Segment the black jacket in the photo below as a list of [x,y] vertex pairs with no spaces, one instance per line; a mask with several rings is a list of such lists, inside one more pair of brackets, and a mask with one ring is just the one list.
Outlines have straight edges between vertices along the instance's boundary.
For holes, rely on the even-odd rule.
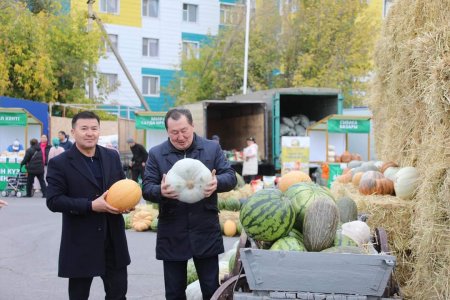
[[[160,260],[177,261],[187,260],[193,257],[204,258],[212,257],[224,252],[223,241],[219,222],[217,200],[217,193],[230,191],[236,186],[235,172],[226,159],[218,143],[195,136],[193,145],[185,152],[181,152],[173,147],[170,142],[166,141],[159,145],[152,148],[149,153],[149,158],[146,164],[143,182],[143,198],[153,202],[159,203],[159,210],[156,251],[156,258]],[[160,185],[163,175],[167,173],[176,162],[186,156],[201,161],[210,170],[216,169],[217,189],[211,196],[193,204],[189,204],[176,200],[162,197]]]
[[132,161],[133,163],[132,168],[137,168],[142,167],[142,163],[144,163],[146,162],[148,158],[148,154],[145,148],[140,144],[135,143],[135,145],[131,147],[130,148],[132,152],[133,156],[132,157]]
[[59,146],[63,148],[66,151],[71,148],[73,144],[69,139],[65,139],[65,141],[64,142],[60,142]]
[[78,149],[75,145],[68,150],[50,160],[47,173],[47,206],[52,212],[62,212],[62,229],[59,259],[59,267],[58,276],[63,277],[88,277],[101,276],[105,274],[105,244],[108,230],[114,250],[114,265],[118,268],[126,266],[130,263],[130,259],[125,232],[124,220],[121,214],[98,213],[91,211],[90,202],[98,197],[107,190],[117,181],[125,178],[118,152],[97,145],[96,152],[99,151],[103,174],[103,186],[99,186],[92,172]]
[[25,155],[20,165],[20,169],[22,169],[22,166],[25,165],[28,173],[36,175],[39,175],[44,173],[44,164],[42,154],[42,152],[38,144],[34,146],[32,146],[26,150]]

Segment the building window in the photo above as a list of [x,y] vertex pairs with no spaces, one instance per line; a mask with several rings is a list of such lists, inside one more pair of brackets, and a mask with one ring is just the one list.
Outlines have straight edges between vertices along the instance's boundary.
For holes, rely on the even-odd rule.
[[117,14],[119,11],[119,0],[100,0],[100,12],[105,13]]
[[220,4],[220,24],[223,25],[227,25],[238,24],[239,20],[239,12],[238,8],[234,5]]
[[143,76],[142,80],[142,91],[143,95],[159,96],[159,76]]
[[[118,49],[118,35],[116,34],[108,34],[108,37],[111,42],[115,48],[117,51]],[[113,52],[110,47],[107,41],[105,39],[104,41],[105,45],[106,53],[113,53]]]
[[142,10],[143,16],[152,17],[157,18],[159,14],[159,0],[142,0]]
[[189,4],[183,3],[183,21],[188,22],[197,22],[197,21],[198,15],[197,17],[198,11],[198,5]]
[[158,57],[159,55],[159,41],[158,39],[148,38],[143,38],[142,53],[143,56],[154,57]]
[[183,41],[182,48],[183,57],[189,59],[194,58],[192,57],[199,58],[199,52],[200,46],[199,42]]
[[97,86],[99,92],[104,94],[108,94],[116,90],[119,85],[118,79],[118,75],[117,74],[107,73],[100,73],[99,76],[99,80]]

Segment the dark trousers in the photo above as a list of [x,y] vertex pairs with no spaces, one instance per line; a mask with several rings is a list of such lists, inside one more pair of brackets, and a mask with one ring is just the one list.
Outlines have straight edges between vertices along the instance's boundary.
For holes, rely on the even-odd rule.
[[256,179],[256,175],[245,175],[244,177],[243,175],[244,182],[248,184],[251,183],[252,180]]
[[139,177],[140,175],[142,180],[144,176],[144,170],[145,168],[141,166],[137,167],[138,166],[134,166],[131,168],[131,172],[132,180],[133,180],[137,182]]
[[37,177],[39,181],[40,184],[43,197],[46,197],[46,191],[47,187],[44,178],[44,173],[39,175],[35,174],[28,173],[27,178],[26,191],[26,195],[27,197],[31,197],[32,195],[32,189],[34,182],[34,178]]
[[[113,252],[107,252],[106,259],[106,268],[105,275],[101,277],[103,281],[105,293],[105,300],[122,300],[126,299],[127,287],[128,287],[127,280],[127,267],[117,268],[114,267]],[[86,278],[69,278],[69,284],[68,288],[70,300],[87,300],[89,297],[91,284],[94,277],[88,277]]]
[[[164,270],[165,292],[166,300],[185,300],[186,296],[185,291],[187,283],[187,261],[164,261]],[[207,258],[193,258],[195,266],[199,278],[202,294],[204,300],[209,300],[212,296],[219,286],[219,273],[218,256]]]

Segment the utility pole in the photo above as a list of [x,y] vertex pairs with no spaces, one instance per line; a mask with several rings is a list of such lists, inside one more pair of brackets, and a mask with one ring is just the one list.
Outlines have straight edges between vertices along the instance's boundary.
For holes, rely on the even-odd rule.
[[250,0],[246,0],[246,19],[245,40],[245,44],[244,65],[244,69],[243,90],[243,95],[247,94],[247,90],[248,64],[248,58],[249,38],[249,33],[250,13]]
[[[94,88],[93,71],[94,67],[92,62],[89,62],[88,72],[89,77],[88,78],[88,98],[92,100],[94,99]],[[92,6],[95,1],[96,0],[89,0],[87,1],[88,7],[88,16],[92,15],[93,11],[93,7]],[[88,33],[92,31],[92,19],[88,17],[88,22],[87,29]]]

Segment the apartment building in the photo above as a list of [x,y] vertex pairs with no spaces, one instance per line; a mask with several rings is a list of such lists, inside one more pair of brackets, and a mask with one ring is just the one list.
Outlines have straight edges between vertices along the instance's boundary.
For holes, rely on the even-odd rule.
[[[92,7],[102,21],[110,39],[116,47],[135,82],[152,111],[165,111],[174,105],[175,100],[164,91],[179,68],[183,52],[186,56],[199,55],[199,48],[208,40],[209,36],[216,36],[220,27],[232,22],[232,9],[240,0],[94,0]],[[110,48],[106,47],[106,57],[101,59],[96,67],[101,76],[98,80],[105,83],[101,89],[95,88],[95,97],[103,97],[107,103],[134,106],[141,106],[140,101]],[[79,9],[87,11],[88,5],[86,0],[70,0],[70,10]],[[115,90],[108,94],[108,90]]]

